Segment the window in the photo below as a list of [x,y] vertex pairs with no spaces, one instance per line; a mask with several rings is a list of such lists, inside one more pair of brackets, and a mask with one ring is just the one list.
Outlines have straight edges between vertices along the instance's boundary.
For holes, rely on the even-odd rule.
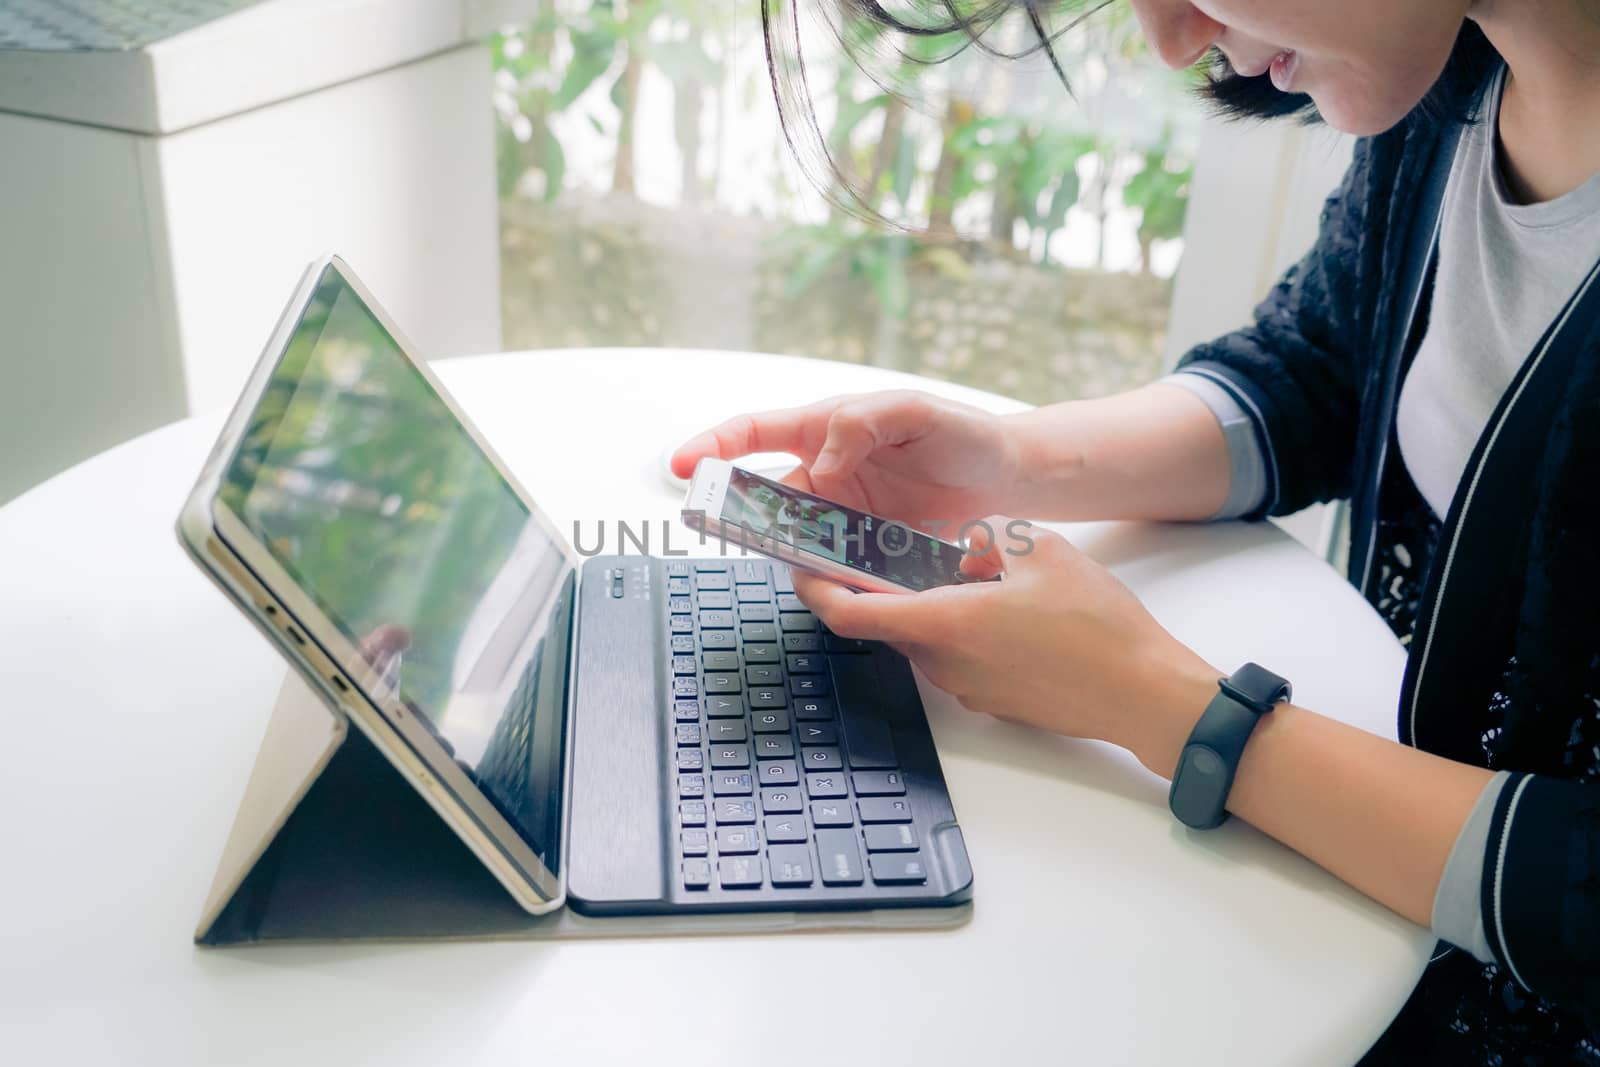
[[[821,133],[851,184],[864,189],[873,209],[911,225],[902,231],[869,224],[828,202],[801,174],[782,135],[767,80],[758,4],[708,0],[554,0],[535,23],[502,33],[494,42],[502,230],[504,335],[508,348],[646,345],[769,351],[876,364],[958,381],[1037,403],[1116,392],[1159,376],[1201,111],[1188,91],[1194,75],[1169,73],[1147,54],[1127,5],[1109,5],[1057,40],[1058,52],[1076,93],[1070,98],[1040,55],[1018,63],[992,60],[971,49],[950,63],[924,68],[916,95],[899,98],[859,71],[823,33],[805,38],[805,55]],[[1028,43],[1026,26],[998,25],[991,40],[1008,48]]]

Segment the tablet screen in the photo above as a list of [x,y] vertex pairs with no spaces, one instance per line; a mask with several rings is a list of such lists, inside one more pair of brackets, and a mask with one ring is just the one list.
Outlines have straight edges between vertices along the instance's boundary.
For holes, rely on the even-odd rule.
[[381,696],[397,698],[453,748],[456,759],[553,872],[558,866],[563,731],[575,572],[568,557],[336,268],[328,267],[271,378],[222,481],[221,498],[373,666]]

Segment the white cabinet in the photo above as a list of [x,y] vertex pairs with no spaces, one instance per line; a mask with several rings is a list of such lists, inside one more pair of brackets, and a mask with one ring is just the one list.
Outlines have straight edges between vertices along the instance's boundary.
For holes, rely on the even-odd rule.
[[327,250],[344,254],[428,357],[500,349],[498,234],[490,60],[480,39],[501,22],[527,16],[528,3],[464,0],[270,0],[140,49],[99,52],[0,52],[0,502],[96,451],[187,413],[230,404],[305,264]]

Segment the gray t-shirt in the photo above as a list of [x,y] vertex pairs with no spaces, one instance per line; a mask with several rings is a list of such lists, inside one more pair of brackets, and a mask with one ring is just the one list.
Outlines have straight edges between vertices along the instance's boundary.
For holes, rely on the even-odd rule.
[[[1600,256],[1600,174],[1556,200],[1530,205],[1516,204],[1506,190],[1498,160],[1498,119],[1505,74],[1503,67],[1488,90],[1482,121],[1462,132],[1443,200],[1438,261],[1428,328],[1401,389],[1396,426],[1402,460],[1424,500],[1441,520],[1446,515],[1473,449],[1502,395],[1551,322]],[[1435,934],[1486,961],[1493,960],[1481,921],[1480,884],[1494,802],[1508,775],[1503,772],[1491,779],[1459,834],[1436,893],[1431,924]],[[1265,465],[1248,416],[1225,389],[1204,374],[1181,371],[1162,380],[1196,392],[1216,414],[1228,444],[1232,474],[1229,496],[1215,519],[1235,518],[1259,507],[1266,488]]]
[[1401,455],[1416,487],[1438,517],[1445,517],[1474,447],[1506,388],[1551,322],[1600,255],[1600,174],[1566,195],[1540,204],[1517,204],[1506,191],[1497,157],[1498,116],[1504,69],[1490,88],[1484,122],[1463,131],[1445,193],[1431,318],[1401,391],[1396,426]]

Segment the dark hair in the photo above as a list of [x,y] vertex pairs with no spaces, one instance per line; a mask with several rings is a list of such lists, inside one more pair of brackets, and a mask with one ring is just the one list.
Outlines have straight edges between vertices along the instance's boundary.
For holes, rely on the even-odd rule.
[[[1018,59],[1042,53],[1069,94],[1072,84],[1056,53],[1055,40],[1115,0],[892,0],[898,10],[890,11],[883,0],[761,0],[763,31],[769,75],[785,137],[807,175],[820,186],[843,177],[827,146],[813,108],[800,41],[799,8],[808,3],[834,7],[837,17],[828,24],[845,53],[888,93],[899,88],[886,83],[866,54],[890,51],[901,61],[921,67],[940,63],[974,47],[996,58]],[[1406,121],[1435,124],[1473,121],[1480,96],[1500,58],[1474,22],[1465,19],[1442,74]],[[1321,121],[1309,95],[1280,93],[1266,74],[1249,78],[1233,71],[1220,51],[1213,49],[1204,60],[1204,79],[1196,90],[1216,114],[1235,119],[1293,118],[1308,124]],[[1020,11],[1033,36],[1026,47],[1007,51],[985,39],[999,21]],[[876,217],[876,213],[843,181],[847,210]],[[905,41],[943,45],[943,50],[923,48],[908,50]],[[1062,26],[1051,28],[1052,16],[1070,15]]]

